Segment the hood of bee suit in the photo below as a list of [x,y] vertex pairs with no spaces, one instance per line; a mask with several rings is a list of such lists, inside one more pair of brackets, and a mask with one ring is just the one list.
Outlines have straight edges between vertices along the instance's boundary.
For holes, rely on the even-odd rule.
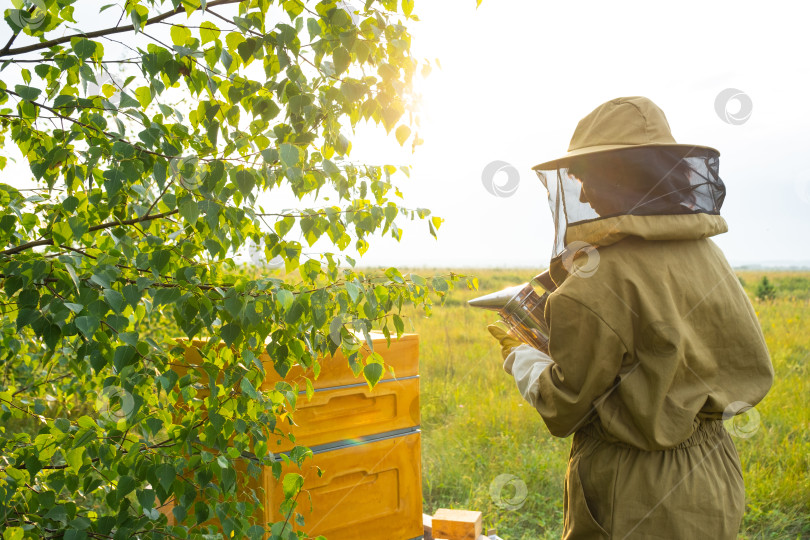
[[548,199],[555,225],[555,234],[550,267],[574,259],[591,249],[610,245],[630,236],[651,240],[683,240],[707,238],[727,231],[727,224],[719,214],[725,195],[725,187],[719,176],[719,152],[711,147],[675,143],[663,112],[647,98],[634,97],[614,99],[602,105],[579,122],[566,156],[538,165],[534,169],[548,191]]

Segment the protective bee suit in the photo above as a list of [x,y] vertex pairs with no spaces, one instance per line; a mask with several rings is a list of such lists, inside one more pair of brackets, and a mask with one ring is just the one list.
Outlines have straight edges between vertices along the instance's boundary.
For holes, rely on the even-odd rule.
[[718,152],[712,148],[676,144],[662,111],[647,98],[633,97],[608,101],[580,121],[566,156],[534,167],[547,189],[556,227],[554,253],[549,267],[557,289],[550,295],[544,315],[549,328],[549,355],[523,345],[511,349],[508,336],[499,335],[506,350],[504,368],[514,376],[520,392],[539,412],[553,436],[574,435],[565,483],[564,539],[735,539],[744,513],[744,486],[737,451],[722,421],[759,403],[772,385],[773,370],[756,315],[735,274],[711,238],[728,230],[719,212],[726,190],[718,174]]

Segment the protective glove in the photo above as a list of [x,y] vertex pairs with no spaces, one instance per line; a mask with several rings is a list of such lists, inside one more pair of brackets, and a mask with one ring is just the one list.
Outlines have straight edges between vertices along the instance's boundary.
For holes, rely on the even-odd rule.
[[487,328],[491,335],[497,339],[501,346],[502,358],[505,360],[513,348],[517,347],[522,344],[522,342],[509,333],[509,328],[503,321],[499,321],[488,326]]
[[554,362],[548,355],[526,344],[522,344],[512,349],[506,358],[503,367],[506,372],[512,375],[522,396],[534,406],[539,398],[539,387],[538,380],[542,372]]

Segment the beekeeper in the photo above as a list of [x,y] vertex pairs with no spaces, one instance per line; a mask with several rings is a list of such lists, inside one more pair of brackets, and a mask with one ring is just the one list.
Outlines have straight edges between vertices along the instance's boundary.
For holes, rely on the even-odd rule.
[[728,230],[719,213],[726,189],[718,174],[718,150],[703,146],[677,144],[662,110],[645,97],[624,97],[602,104],[578,123],[566,156],[534,166],[547,189],[556,229],[550,270],[556,289],[550,296],[544,316],[550,328],[549,355],[513,340],[498,324],[489,329],[501,341],[505,370],[514,377],[521,395],[537,409],[553,436],[574,436],[565,481],[564,539],[735,539],[743,516],[745,497],[739,457],[722,420],[747,411],[764,397],[772,384],[773,369],[756,315],[733,270],[711,238]]

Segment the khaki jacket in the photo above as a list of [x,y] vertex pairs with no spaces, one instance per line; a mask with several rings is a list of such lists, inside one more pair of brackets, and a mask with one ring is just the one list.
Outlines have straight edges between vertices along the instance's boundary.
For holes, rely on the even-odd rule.
[[721,420],[758,403],[772,386],[773,370],[756,315],[736,276],[710,236],[726,231],[725,221],[718,215],[695,214],[673,216],[628,216],[604,219],[569,227],[565,236],[569,245],[578,240],[596,246],[596,251],[581,250],[579,258],[568,259],[569,273],[557,261],[550,270],[558,289],[549,296],[545,316],[550,329],[549,353],[552,361],[536,350],[538,369],[522,367],[515,373],[519,390],[537,409],[554,436],[574,435],[565,481],[563,540],[588,539],[736,540],[746,501],[741,468],[734,444]]
[[566,437],[596,419],[605,438],[644,450],[672,449],[690,437],[702,419],[720,419],[726,411],[732,414],[758,403],[770,388],[774,372],[754,309],[724,255],[708,237],[727,231],[726,222],[718,215],[692,214],[671,216],[621,216],[568,227],[566,242],[584,241],[598,248],[573,260],[589,271],[568,273],[558,264],[552,266],[552,276],[559,288],[550,295],[545,314],[550,330],[549,353],[554,362],[538,379],[536,407],[553,435]]

